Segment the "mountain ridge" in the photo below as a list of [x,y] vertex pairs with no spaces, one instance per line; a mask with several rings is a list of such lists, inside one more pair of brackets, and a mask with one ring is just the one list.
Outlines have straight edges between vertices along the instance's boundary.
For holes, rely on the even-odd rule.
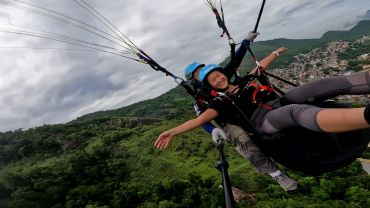
[[365,16],[364,14],[363,20],[370,20],[370,10],[367,10]]

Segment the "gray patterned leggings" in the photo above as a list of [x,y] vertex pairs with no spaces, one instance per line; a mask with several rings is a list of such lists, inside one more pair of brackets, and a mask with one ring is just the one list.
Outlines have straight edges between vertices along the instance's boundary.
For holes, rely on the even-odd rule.
[[255,123],[258,129],[265,133],[270,134],[276,133],[283,129],[291,127],[300,126],[307,128],[313,131],[322,132],[316,121],[317,113],[323,109],[312,105],[302,104],[305,103],[311,103],[317,101],[322,101],[340,95],[347,94],[351,95],[360,94],[370,94],[370,79],[369,72],[360,72],[355,74],[331,77],[325,78],[301,85],[292,89],[284,96],[278,100],[282,103],[292,103],[294,104],[285,105],[271,111],[267,112],[260,111],[255,113],[252,117],[253,122]]

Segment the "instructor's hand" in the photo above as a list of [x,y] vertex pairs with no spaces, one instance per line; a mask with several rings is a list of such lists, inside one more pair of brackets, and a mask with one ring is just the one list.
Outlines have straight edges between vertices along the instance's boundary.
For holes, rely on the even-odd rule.
[[253,40],[261,33],[250,31],[247,36],[246,39],[250,41],[251,42],[255,41]]
[[215,144],[221,143],[226,139],[226,135],[224,131],[222,129],[218,128],[214,128],[212,131],[212,138],[213,142],[217,143]]
[[157,148],[161,149],[165,149],[174,136],[174,134],[170,131],[166,131],[159,135],[159,136],[155,142],[154,146]]

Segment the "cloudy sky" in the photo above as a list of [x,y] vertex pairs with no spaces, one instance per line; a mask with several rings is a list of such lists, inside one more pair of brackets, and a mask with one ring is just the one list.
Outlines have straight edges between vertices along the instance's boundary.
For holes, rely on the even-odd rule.
[[[30,12],[30,7],[13,0],[1,0],[0,6],[0,132],[22,128],[28,128],[45,124],[63,123],[85,114],[102,110],[114,109],[140,101],[156,97],[174,87],[176,83],[171,79],[145,65],[106,53],[96,52],[64,43],[5,32],[11,29],[23,30],[45,31],[99,44],[114,47],[118,45],[88,31],[82,30],[68,23],[44,15],[40,15]],[[228,54],[227,39],[219,37],[221,31],[216,25],[213,14],[202,0],[157,0],[153,1],[145,0],[84,0],[108,19],[137,45],[149,54],[163,66],[175,74],[182,76],[183,68],[193,60],[208,63],[220,63]],[[256,41],[278,38],[319,38],[325,31],[349,29],[370,9],[370,0],[267,0],[264,12],[259,29],[260,35]],[[228,28],[236,41],[241,40],[254,26],[262,0],[224,0],[223,4]],[[87,23],[109,33],[105,26],[72,0],[24,0]]]

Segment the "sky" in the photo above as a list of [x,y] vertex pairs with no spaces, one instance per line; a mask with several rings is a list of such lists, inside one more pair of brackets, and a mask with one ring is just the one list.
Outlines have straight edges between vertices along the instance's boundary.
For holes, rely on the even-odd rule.
[[[65,43],[5,32],[4,29],[32,30],[36,32],[44,31],[112,47],[117,47],[118,43],[111,43],[104,38],[60,20],[31,12],[16,0],[1,0],[0,5],[0,132],[23,129],[49,124],[65,123],[85,114],[103,110],[114,109],[156,97],[177,86],[173,79],[153,70],[149,66],[108,53],[98,52]],[[228,39],[219,37],[221,32],[211,11],[202,0],[184,0],[180,1],[166,0],[149,1],[145,0],[85,0],[150,56],[168,70],[179,76],[183,76],[183,69],[190,63],[194,61],[206,63],[220,63],[229,55]],[[347,30],[354,26],[370,8],[370,0],[267,0],[258,30],[260,34],[256,41],[283,38],[301,39],[306,38],[318,38],[328,30]],[[223,0],[223,5],[227,27],[236,42],[241,41],[249,31],[253,30],[262,0]],[[95,18],[73,0],[23,0],[79,20],[109,33],[104,24]],[[9,2],[16,6],[9,6]]]

